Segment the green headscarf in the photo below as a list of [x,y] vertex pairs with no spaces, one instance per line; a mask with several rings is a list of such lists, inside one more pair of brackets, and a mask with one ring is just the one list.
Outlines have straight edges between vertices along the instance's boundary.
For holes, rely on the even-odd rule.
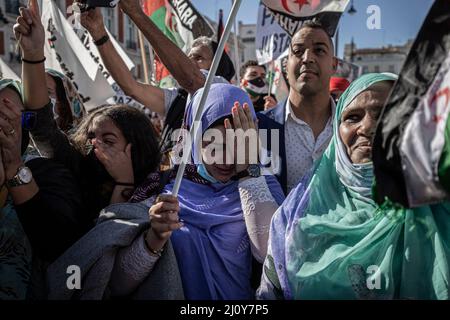
[[[450,205],[445,203],[417,208],[413,210],[396,207],[390,204],[379,206],[373,201],[370,191],[373,180],[372,164],[357,165],[350,162],[341,141],[338,130],[342,113],[354,98],[377,82],[396,79],[390,74],[369,74],[356,79],[340,98],[336,110],[334,137],[312,174],[311,178],[306,177],[300,185],[289,195],[272,220],[269,252],[265,267],[275,269],[277,278],[274,282],[274,272],[264,271],[271,283],[283,291],[284,298],[305,299],[390,299],[394,298],[433,299],[449,299],[450,227]],[[271,287],[262,282],[262,288]]]
[[23,100],[23,93],[21,83],[18,81],[10,79],[0,79],[0,91],[8,87],[14,90],[18,93],[22,100]]
[[78,124],[82,121],[83,117],[87,114],[84,105],[75,85],[72,83],[70,79],[60,72],[53,69],[46,69],[46,73],[54,78],[58,78],[62,82],[64,89],[65,95],[73,117],[73,127],[76,128]]

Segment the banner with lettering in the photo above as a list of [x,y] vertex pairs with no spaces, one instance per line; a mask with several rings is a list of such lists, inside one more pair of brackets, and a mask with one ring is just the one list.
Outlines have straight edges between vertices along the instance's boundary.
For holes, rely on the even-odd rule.
[[275,60],[285,52],[289,47],[291,37],[289,35],[283,28],[281,28],[271,11],[264,5],[260,3],[258,11],[258,16],[256,30],[256,56],[259,64],[265,64]]
[[87,110],[94,108],[105,103],[108,99],[113,97],[115,93],[99,68],[98,63],[94,61],[89,52],[85,47],[78,36],[74,31],[71,25],[56,5],[54,1],[48,0],[42,0],[42,13],[41,20],[44,26],[45,32],[45,41],[44,52],[47,59],[45,63],[46,68],[52,68],[64,74],[73,82],[79,93]]
[[273,12],[275,19],[282,28],[292,37],[305,21],[313,20],[320,21],[325,27],[330,36],[334,36],[339,20],[347,5],[350,0],[262,0],[263,4]]

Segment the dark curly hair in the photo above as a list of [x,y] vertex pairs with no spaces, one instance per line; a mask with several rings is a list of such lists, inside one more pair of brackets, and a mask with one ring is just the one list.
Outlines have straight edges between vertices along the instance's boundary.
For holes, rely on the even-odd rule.
[[74,146],[81,154],[86,155],[86,145],[88,141],[88,131],[93,121],[99,117],[104,116],[109,117],[120,130],[128,143],[131,143],[131,150],[133,169],[136,185],[140,184],[146,178],[148,174],[157,170],[160,162],[161,156],[159,149],[159,143],[156,132],[149,118],[140,110],[124,105],[103,105],[90,112],[83,120],[77,129],[70,137]]
[[266,68],[265,65],[259,65],[257,61],[253,60],[248,60],[241,66],[240,71],[240,78],[242,79],[244,76],[246,72],[248,67],[256,66],[259,67],[263,68],[266,72]]

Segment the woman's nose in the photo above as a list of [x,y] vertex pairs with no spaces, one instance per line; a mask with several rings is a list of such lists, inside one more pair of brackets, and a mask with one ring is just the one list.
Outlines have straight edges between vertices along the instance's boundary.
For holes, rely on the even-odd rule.
[[359,135],[363,135],[370,138],[374,135],[376,128],[377,120],[370,116],[365,116],[363,120],[362,120],[358,129],[358,133]]

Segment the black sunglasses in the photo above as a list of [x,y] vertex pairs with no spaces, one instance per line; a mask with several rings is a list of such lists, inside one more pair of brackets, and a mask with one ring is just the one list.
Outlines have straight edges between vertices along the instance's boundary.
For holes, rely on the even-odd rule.
[[22,124],[22,128],[29,131],[35,128],[37,123],[37,112],[33,111],[23,111],[22,114],[21,122]]

